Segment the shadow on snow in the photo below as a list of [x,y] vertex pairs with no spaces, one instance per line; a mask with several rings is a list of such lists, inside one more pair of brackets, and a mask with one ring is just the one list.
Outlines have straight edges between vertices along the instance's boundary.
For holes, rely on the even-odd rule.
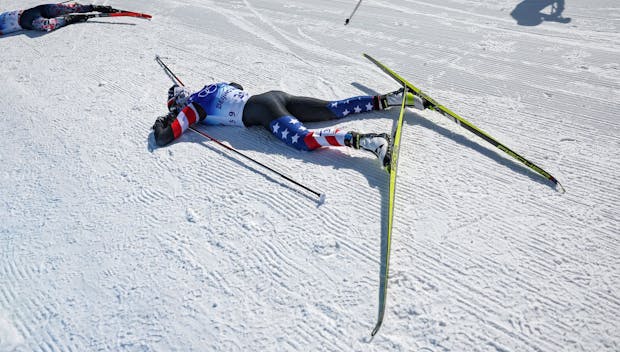
[[[511,12],[511,16],[517,21],[517,24],[524,26],[536,26],[546,21],[551,22],[568,23],[572,20],[569,18],[562,17],[562,13],[566,7],[564,7],[565,1],[563,0],[524,0],[515,7],[515,9]],[[551,9],[549,14],[543,12],[543,10],[551,5]]]

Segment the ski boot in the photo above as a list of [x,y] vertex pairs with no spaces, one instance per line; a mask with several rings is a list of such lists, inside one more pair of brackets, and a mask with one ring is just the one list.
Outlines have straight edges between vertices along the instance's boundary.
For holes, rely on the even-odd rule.
[[[386,109],[392,106],[401,106],[402,102],[402,95],[404,91],[404,87],[397,90],[380,96],[379,97],[380,104],[382,109]],[[426,107],[422,98],[419,97],[408,91],[406,97],[405,106],[413,107],[419,110],[424,110]]]
[[72,24],[81,22],[85,22],[94,16],[87,14],[70,14],[66,16],[64,16],[66,24]]
[[378,134],[372,133],[366,134],[362,134],[355,132],[350,132],[352,137],[349,145],[355,149],[363,149],[372,152],[379,160],[384,168],[389,168],[391,160],[391,155],[388,153],[390,145],[390,138],[388,134],[384,133]]
[[98,5],[92,5],[93,11],[103,13],[112,13],[121,12],[121,10],[116,9],[110,6]]

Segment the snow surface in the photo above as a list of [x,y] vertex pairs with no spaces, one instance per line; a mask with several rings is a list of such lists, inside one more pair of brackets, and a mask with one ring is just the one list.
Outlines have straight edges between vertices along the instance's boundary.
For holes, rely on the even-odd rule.
[[[520,0],[364,1],[348,27],[343,25],[356,0],[277,1],[137,0],[104,3],[154,14],[152,22],[127,18],[94,20],[46,34],[27,32],[0,37],[0,351],[620,351],[619,214],[620,170],[620,7],[617,0],[568,0],[564,14],[570,23],[544,22],[537,26],[519,26],[510,14]],[[407,113],[401,151],[386,319],[378,337],[368,342],[377,314],[381,243],[385,236],[388,176],[367,153],[341,148],[302,153],[286,147],[261,128],[202,127],[206,132],[328,196],[321,206],[312,195],[190,132],[170,146],[154,149],[150,128],[156,116],[165,112],[165,95],[171,82],[153,59],[159,53],[186,84],[196,88],[213,81],[238,81],[252,94],[274,89],[329,99],[394,90],[395,83],[360,55],[371,54],[488,133],[549,171],[564,184],[567,194],[556,192],[544,179],[469,132],[433,111]],[[310,127],[335,126],[363,131],[389,131],[399,112],[395,109]],[[39,1],[2,0],[2,11],[33,6]]]

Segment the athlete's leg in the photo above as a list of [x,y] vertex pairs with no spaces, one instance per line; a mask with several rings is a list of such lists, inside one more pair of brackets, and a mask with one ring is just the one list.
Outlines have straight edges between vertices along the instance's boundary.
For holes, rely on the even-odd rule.
[[252,126],[261,125],[267,128],[269,128],[271,121],[280,117],[293,114],[286,109],[286,104],[289,94],[281,91],[271,91],[262,94],[251,96],[244,107],[243,114],[243,122],[245,126]]
[[270,122],[269,130],[278,138],[288,145],[300,150],[313,150],[325,146],[345,146],[357,149],[363,149],[373,153],[379,160],[384,167],[390,163],[390,155],[388,154],[389,144],[389,137],[386,133],[380,134],[362,134],[351,131],[340,130],[336,128],[329,128],[314,130],[307,129],[299,120],[289,115],[275,119]]
[[24,11],[20,18],[20,24],[22,28],[34,30],[47,31],[51,31],[69,24],[63,16],[72,13],[83,13],[93,11],[93,5],[69,4],[44,4]]
[[40,5],[33,8],[28,9],[24,10],[19,19],[19,23],[22,28],[31,30],[36,28],[32,25],[35,19],[42,17],[42,13],[43,9],[46,5]]
[[378,96],[358,96],[336,101],[328,101],[314,98],[298,96],[289,96],[286,103],[286,108],[294,114],[300,121],[307,122],[316,122],[325,121],[347,117],[349,115],[381,109]]
[[93,5],[84,5],[76,3],[70,4],[66,4],[62,3],[60,4],[50,4],[42,5],[43,7],[41,13],[43,17],[50,18],[54,18],[63,16],[68,14],[75,13],[85,13],[93,11]]
[[362,113],[362,104],[366,103],[366,111],[372,111],[380,103],[372,104],[373,97],[357,97],[339,101],[329,102],[311,98],[295,97],[280,91],[272,91],[255,96],[250,97],[244,109],[243,121],[246,126],[261,125],[268,129],[272,134],[288,145],[300,150],[313,150],[323,146],[346,146],[370,151],[378,157],[384,167],[389,163],[388,147],[389,139],[388,134],[361,134],[351,131],[345,131],[334,128],[329,128],[314,130],[307,129],[302,123],[302,119],[307,122],[332,120],[348,115],[346,110],[350,108],[353,113]]
[[[272,91],[265,93],[250,97],[244,109],[243,121],[246,126],[262,125],[278,138],[288,145],[300,150],[313,150],[323,146],[341,146],[350,145],[346,142],[352,138],[349,132],[331,128],[316,130],[311,130],[306,128],[293,112],[287,109],[287,102],[292,98],[289,94],[279,91]],[[335,119],[334,114],[328,119]],[[331,112],[322,112],[331,114]]]

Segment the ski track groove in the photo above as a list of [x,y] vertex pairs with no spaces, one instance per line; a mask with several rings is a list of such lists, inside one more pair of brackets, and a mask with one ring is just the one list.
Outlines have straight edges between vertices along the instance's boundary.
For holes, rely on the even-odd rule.
[[[534,248],[540,250],[544,253],[542,254],[546,254],[548,253],[546,249],[544,248],[540,248],[536,246],[530,246]],[[551,211],[545,211],[543,212],[548,212],[550,214],[541,214],[542,217],[545,218],[545,216],[551,216],[553,215]],[[427,248],[429,249],[421,251],[424,252],[422,253],[429,252],[430,253],[435,251],[431,248]],[[447,257],[452,258],[457,257],[454,252],[449,254]],[[544,260],[542,261],[535,261],[535,263],[540,264],[541,264],[546,267]],[[552,246],[552,244],[544,241],[539,242],[545,245]],[[403,191],[399,191],[406,196],[404,197],[406,198],[410,198],[412,197],[407,197],[407,192]],[[479,263],[479,265],[484,265],[488,266],[488,263]],[[444,207],[440,205],[437,206],[440,210]],[[503,217],[503,215],[498,215],[497,218]],[[539,276],[544,276],[544,274],[540,273]],[[505,232],[507,230],[505,230],[501,232]],[[527,244],[525,241],[523,243]],[[536,293],[535,291],[531,293]],[[424,197],[424,194],[421,195]],[[529,253],[531,252],[527,252],[525,253]],[[482,306],[485,304],[481,304]],[[403,178],[402,176],[401,179]],[[457,248],[459,247],[454,247]]]
[[[584,45],[594,48],[600,47],[590,43],[600,41],[604,43],[620,44],[620,41],[609,41],[609,33],[603,34],[598,38],[593,38],[591,34],[599,34],[595,32],[591,33],[588,41],[582,41],[576,40],[573,36],[577,36],[584,32],[580,31],[578,35],[576,32],[568,32],[571,36],[563,37],[550,33],[559,30],[550,29],[553,27],[546,27],[547,33],[532,33],[520,30],[509,29],[501,27],[501,25],[510,25],[512,20],[506,19],[501,20],[496,17],[492,17],[487,19],[497,23],[492,23],[476,22],[471,24],[488,30],[501,31],[511,33],[516,33],[520,36],[526,36],[541,40],[548,41],[554,43],[559,42],[566,45],[571,45],[576,47],[580,47]],[[466,11],[455,9],[440,5],[427,3],[422,3],[418,1],[406,1],[432,7],[438,7],[445,11],[449,11],[459,13],[463,13],[467,19],[451,18],[452,21],[457,22],[468,23],[468,19],[480,15],[475,12]],[[398,7],[398,10],[414,15],[420,14],[418,11],[409,9],[404,7]],[[439,22],[447,17],[443,15],[430,15],[425,12],[425,16],[437,18]],[[396,8],[392,5],[384,2],[378,2],[384,7]],[[620,52],[620,49],[615,50]]]
[[[476,94],[474,95],[481,95],[489,94],[488,89],[484,89],[481,85],[477,90],[475,85],[471,86],[460,85],[452,83],[451,86],[458,89],[459,92],[471,92]],[[505,60],[498,60],[497,69],[492,69],[492,65],[487,64],[497,60],[485,60],[485,72],[490,70],[492,72],[499,71],[499,72],[503,71],[506,64]],[[611,101],[608,100],[603,102],[610,105],[593,104],[593,106],[596,112],[601,112],[610,111],[610,108],[613,106]],[[575,78],[574,75],[569,76],[561,75],[555,77],[565,77],[563,84],[558,84],[554,86],[561,87],[568,83],[573,82]],[[527,78],[523,81],[535,81],[534,76],[526,72],[521,72],[519,75],[523,74]],[[592,78],[588,78],[585,82],[594,84],[595,82],[600,85],[600,79],[595,81],[594,75]],[[577,105],[572,103],[574,101],[578,101],[578,99],[567,99],[564,101],[572,106],[577,107]],[[591,118],[592,115],[588,114],[579,114],[578,116],[582,118]],[[522,88],[517,88],[513,91],[522,92],[527,91],[526,87]],[[444,38],[447,40],[438,40],[438,42],[449,42],[451,35]],[[396,70],[403,73],[407,72],[406,76],[411,77],[411,76],[407,70],[400,70]],[[523,53],[524,57],[532,57],[531,53]],[[484,74],[484,72],[477,72],[475,71],[471,74]],[[609,82],[609,87],[614,87],[613,83]],[[437,66],[437,71],[441,71],[441,67]],[[571,109],[574,111],[580,111],[583,109]],[[472,80],[465,80],[462,82],[472,82]],[[472,52],[473,55],[481,55],[475,52]],[[578,93],[570,92],[573,96]],[[443,35],[443,32],[439,32],[438,35]],[[458,57],[462,57],[460,55],[454,54]],[[582,79],[583,75],[579,77]],[[561,111],[558,108],[557,111]]]
[[[461,297],[465,295],[456,294],[454,298],[458,303],[467,308],[462,308],[468,315],[477,317],[479,320],[483,320],[498,332],[504,334],[510,338],[518,340],[523,344],[528,346],[536,350],[542,350],[534,346],[540,345],[542,341],[535,343],[530,341],[531,337],[519,336],[515,333],[510,332],[507,328],[501,325],[501,323],[484,318],[487,316],[495,316],[497,311],[501,311],[501,309],[490,308],[488,304],[490,301],[501,307],[501,302],[474,288],[470,285],[458,283],[456,284],[462,288],[465,288],[467,291],[476,293],[477,298],[476,301],[465,301]],[[451,275],[445,278],[443,276],[434,274],[420,267],[419,270],[433,279],[429,281],[443,282],[444,286],[449,287]],[[428,260],[433,260],[434,258],[427,256]],[[555,350],[549,347],[543,350]],[[418,251],[418,253],[424,253],[424,251]],[[451,266],[447,268],[454,270]],[[477,300],[482,299],[484,302]],[[442,264],[438,262],[436,264]],[[460,289],[458,292],[461,293]]]
[[[558,308],[566,309],[566,307],[562,305],[558,302],[549,297],[543,296],[541,297],[549,301],[544,305],[548,307],[550,302],[555,304],[562,306]],[[455,258],[458,258],[457,252],[451,252],[446,258],[454,259],[459,263],[465,258],[462,258],[459,260]],[[520,286],[523,288],[529,290],[532,294],[536,294],[537,290],[525,287],[526,286]],[[432,248],[428,248],[427,250],[421,250],[420,252],[424,253],[429,252],[433,252]],[[482,307],[489,304],[481,304],[481,302],[478,302],[474,305]],[[485,267],[493,267],[488,265],[488,263],[477,263]],[[530,273],[521,271],[526,277],[532,274]],[[543,277],[546,275],[543,273],[538,273],[539,276]],[[499,300],[492,300],[496,303],[499,304]],[[537,264],[542,264],[535,260],[534,263]],[[492,298],[488,296],[480,295],[486,298]],[[590,300],[597,301],[590,298],[589,296]],[[523,251],[526,253],[531,253],[527,252]],[[463,274],[465,273],[460,273]]]

